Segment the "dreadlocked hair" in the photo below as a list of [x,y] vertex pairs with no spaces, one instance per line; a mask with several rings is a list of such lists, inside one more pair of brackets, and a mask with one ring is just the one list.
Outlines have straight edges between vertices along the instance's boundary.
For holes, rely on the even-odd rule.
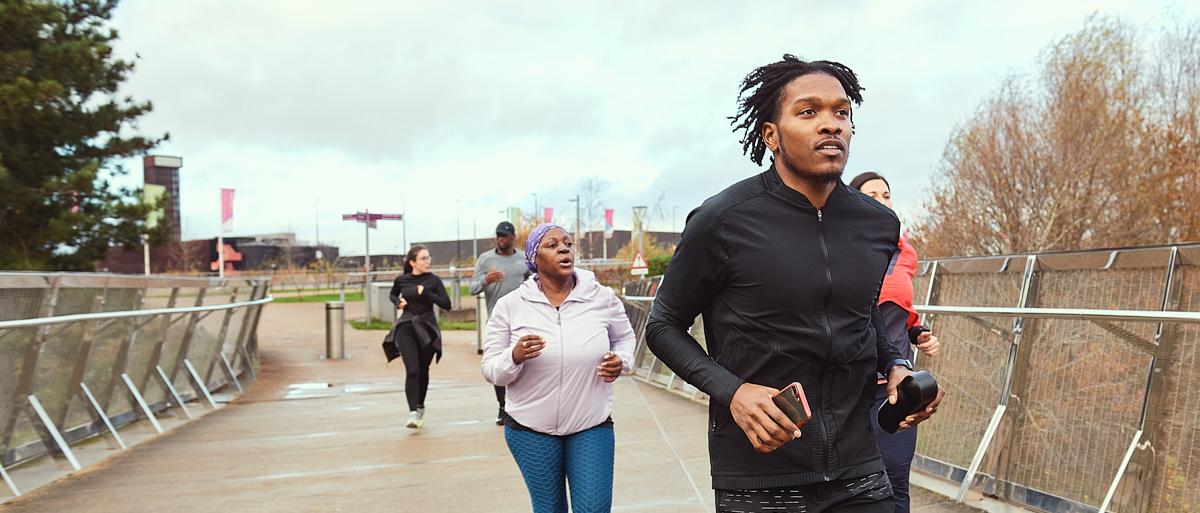
[[[751,161],[760,166],[767,149],[761,133],[765,122],[777,122],[784,86],[797,77],[817,73],[827,74],[838,80],[850,99],[857,105],[861,105],[863,87],[859,84],[857,76],[849,67],[837,62],[821,60],[806,62],[790,54],[785,54],[781,61],[762,66],[749,73],[742,82],[738,100],[739,106],[736,115],[729,117],[734,132],[743,131],[742,142],[744,154],[749,154]],[[853,110],[850,119],[853,130]]]

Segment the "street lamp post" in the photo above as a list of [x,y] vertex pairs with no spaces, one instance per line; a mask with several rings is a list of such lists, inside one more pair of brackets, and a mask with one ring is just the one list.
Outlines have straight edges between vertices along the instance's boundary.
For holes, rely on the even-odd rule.
[[580,214],[581,211],[580,206],[580,198],[578,194],[574,199],[569,200],[569,202],[574,202],[576,206],[575,232],[574,237],[576,244],[580,245],[577,254],[582,252],[583,246],[581,240],[581,234],[580,230],[581,225]]

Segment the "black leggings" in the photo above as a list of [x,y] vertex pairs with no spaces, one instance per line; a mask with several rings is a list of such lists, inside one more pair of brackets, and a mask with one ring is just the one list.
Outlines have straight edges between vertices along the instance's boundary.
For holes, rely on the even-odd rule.
[[406,323],[397,328],[406,332],[397,337],[397,345],[406,370],[405,392],[409,411],[413,411],[424,408],[424,403],[429,384],[429,369],[435,355],[435,349],[431,346],[421,346],[418,338],[411,325]]
[[[895,501],[895,513],[910,513],[910,470],[914,456],[918,433],[918,425],[890,435],[880,427],[876,416],[872,413],[871,420],[877,446],[883,458]],[[886,385],[878,385],[873,411],[877,411],[883,402],[887,400]]]

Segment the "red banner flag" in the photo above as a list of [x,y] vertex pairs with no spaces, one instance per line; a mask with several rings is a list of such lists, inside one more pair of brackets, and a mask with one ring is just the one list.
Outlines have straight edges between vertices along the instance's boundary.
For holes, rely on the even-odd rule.
[[613,222],[614,209],[605,209],[604,214],[605,223],[604,228],[604,239],[612,239],[614,229]]
[[233,231],[233,206],[235,189],[227,188],[221,188],[221,224],[223,233],[229,233]]
[[553,207],[544,207],[543,223],[552,223],[553,215]]

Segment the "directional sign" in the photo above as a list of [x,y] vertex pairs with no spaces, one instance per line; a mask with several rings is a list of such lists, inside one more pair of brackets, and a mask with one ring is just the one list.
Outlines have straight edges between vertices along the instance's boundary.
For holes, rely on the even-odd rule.
[[640,252],[636,254],[631,270],[631,274],[637,276],[644,276],[648,274],[648,266],[641,253]]
[[[368,294],[371,281],[371,262],[369,230],[377,228],[377,222],[383,220],[392,220],[403,221],[403,214],[385,214],[371,213],[368,211],[342,215],[343,221],[353,221],[365,224],[365,240],[363,266],[366,275],[364,292]],[[368,320],[372,319],[371,303],[369,300],[366,304],[366,311]]]
[[380,214],[364,212],[359,212],[352,214],[343,214],[342,219],[345,221],[353,221],[367,224],[369,228],[377,228],[377,222],[381,220],[403,220],[403,214]]

